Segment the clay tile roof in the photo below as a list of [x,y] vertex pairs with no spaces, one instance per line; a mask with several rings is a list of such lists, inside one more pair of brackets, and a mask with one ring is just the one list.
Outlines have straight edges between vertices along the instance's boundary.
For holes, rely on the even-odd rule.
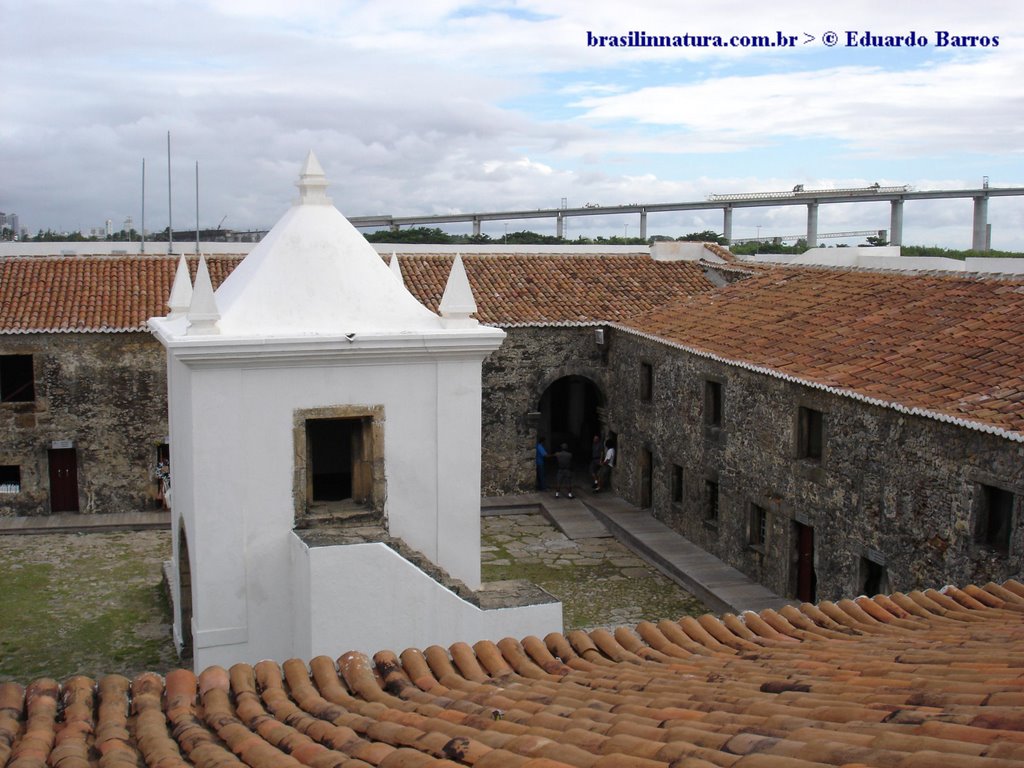
[[848,270],[783,267],[761,271],[712,293],[695,295],[627,320],[630,329],[712,356],[886,404],[894,403],[935,416],[978,423],[1024,436],[1024,280],[962,276],[912,275]]
[[452,766],[543,768],[647,768],[732,766],[739,768],[899,767],[1008,768],[1024,764],[1024,584],[1010,582],[850,600],[744,615],[643,623],[637,627],[480,642],[366,655],[350,652],[339,656],[208,668],[197,675],[181,668],[165,675],[143,674],[130,681],[117,675],[0,684],[0,766],[84,766],[102,764],[190,767],[247,766],[254,768]]
[[[507,254],[464,256],[464,262],[478,307],[477,317],[483,323],[503,326],[610,322],[653,309],[678,297],[714,289],[701,266],[692,262],[654,262],[646,253],[620,256],[543,255]],[[62,256],[58,257],[12,257],[0,259],[0,333],[144,331],[149,317],[164,315],[178,257]],[[406,283],[414,295],[432,311],[437,311],[454,255],[399,255]],[[215,289],[242,258],[238,256],[207,256]],[[189,259],[194,276],[196,259]]]
[[[67,332],[117,332],[146,330],[146,322],[150,317],[164,315],[178,257],[161,256],[139,257],[115,256],[61,256],[57,257],[14,257],[0,259],[0,333]],[[217,288],[241,257],[218,257],[207,259],[213,283]],[[190,265],[194,279],[197,259],[191,258]]]
[[[595,256],[547,254],[542,255],[512,254],[463,255],[463,260],[478,308],[477,317],[483,323],[504,326],[613,322],[654,309],[678,298],[714,289],[701,266],[693,262],[656,262],[646,254]],[[406,284],[422,303],[436,312],[454,256],[397,253]]]

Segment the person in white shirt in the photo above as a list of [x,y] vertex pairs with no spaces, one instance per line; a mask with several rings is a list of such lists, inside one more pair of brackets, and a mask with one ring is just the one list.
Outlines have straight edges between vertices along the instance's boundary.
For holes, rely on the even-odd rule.
[[598,476],[594,486],[594,492],[598,492],[607,488],[610,481],[611,470],[614,466],[616,455],[616,451],[612,439],[605,440],[605,453],[598,472]]

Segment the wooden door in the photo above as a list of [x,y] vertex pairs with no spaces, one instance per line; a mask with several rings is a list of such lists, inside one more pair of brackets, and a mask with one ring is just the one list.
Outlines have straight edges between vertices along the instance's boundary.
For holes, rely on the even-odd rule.
[[794,522],[796,537],[796,596],[799,601],[812,603],[816,601],[816,576],[814,568],[814,531],[813,527]]
[[49,449],[49,469],[51,512],[55,513],[79,511],[76,452],[74,448]]

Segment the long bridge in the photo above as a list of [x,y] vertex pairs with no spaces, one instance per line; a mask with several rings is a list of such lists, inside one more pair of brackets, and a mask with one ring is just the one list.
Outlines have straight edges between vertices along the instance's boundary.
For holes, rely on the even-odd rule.
[[788,192],[771,192],[712,195],[702,201],[604,206],[589,205],[573,208],[569,207],[451,214],[408,216],[377,215],[349,217],[354,226],[398,229],[403,226],[428,225],[471,221],[474,235],[480,235],[481,222],[524,219],[556,219],[556,236],[563,237],[565,219],[570,217],[639,214],[639,238],[647,239],[647,218],[650,213],[720,209],[723,216],[723,237],[732,244],[732,212],[738,208],[801,205],[807,208],[806,242],[810,248],[818,245],[818,210],[820,205],[888,201],[890,205],[890,244],[902,245],[904,206],[905,201],[965,198],[974,199],[972,250],[983,251],[989,250],[988,215],[988,202],[991,197],[1024,196],[1024,187],[988,187],[987,177],[983,187],[972,189],[915,191],[909,186],[884,187],[877,185],[862,188],[806,190],[800,185]]

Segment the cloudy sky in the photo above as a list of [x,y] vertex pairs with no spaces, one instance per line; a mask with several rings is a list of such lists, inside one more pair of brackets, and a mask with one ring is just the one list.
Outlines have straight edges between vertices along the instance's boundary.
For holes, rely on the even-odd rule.
[[[167,226],[167,131],[171,131],[174,228],[195,226],[194,163],[200,163],[200,226],[243,229],[270,227],[295,198],[294,180],[306,152],[313,148],[329,176],[334,203],[347,215],[438,213],[585,205],[700,200],[713,193],[897,184],[923,189],[978,187],[987,175],[992,186],[1024,186],[1024,39],[1017,0],[848,0],[841,5],[781,0],[772,3],[578,0],[359,2],[337,0],[0,0],[0,64],[5,96],[0,118],[0,210],[19,214],[25,228],[75,230],[140,219],[143,158],[146,162],[146,225],[151,231]],[[907,203],[904,240],[909,243],[967,248],[971,237],[971,201]],[[599,47],[587,41],[632,31],[654,35],[795,36],[792,47]],[[805,213],[798,208],[738,210],[734,237],[803,232]],[[819,232],[888,228],[889,207],[881,204],[824,206],[820,213]],[[993,247],[1024,250],[1024,197],[992,200]],[[719,211],[650,215],[647,233],[673,235],[723,227]],[[638,234],[634,218],[569,219],[567,234]],[[928,44],[883,48],[848,44],[849,37],[908,35]],[[942,32],[950,42],[974,34],[990,45],[940,46]],[[553,233],[552,221],[510,224]],[[498,221],[486,231],[499,236],[505,227]]]

